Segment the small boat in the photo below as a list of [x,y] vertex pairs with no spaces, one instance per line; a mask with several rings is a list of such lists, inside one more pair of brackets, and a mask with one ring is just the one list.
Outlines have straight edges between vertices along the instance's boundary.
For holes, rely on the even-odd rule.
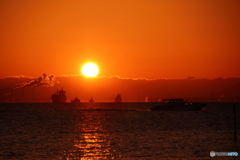
[[75,99],[71,100],[71,103],[80,103],[80,98],[79,100],[76,96]]
[[114,99],[115,102],[118,103],[122,102],[122,99],[120,94],[118,93],[116,97]]
[[151,108],[149,109],[152,111],[200,111],[207,105],[206,103],[194,102],[187,102],[183,99],[164,99],[162,105],[158,105],[154,106]]
[[91,99],[88,101],[91,103],[95,102],[94,101],[91,96]]

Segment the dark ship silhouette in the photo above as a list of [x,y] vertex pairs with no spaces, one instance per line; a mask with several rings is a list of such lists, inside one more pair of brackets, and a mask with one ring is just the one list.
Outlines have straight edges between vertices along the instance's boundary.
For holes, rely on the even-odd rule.
[[115,103],[116,101],[117,103],[122,102],[122,99],[120,94],[116,94],[118,95],[114,98]]
[[75,99],[71,100],[71,103],[80,103],[80,98],[79,100],[76,96]]
[[208,104],[206,103],[194,102],[187,102],[183,99],[164,99],[162,104],[160,105],[153,106],[153,107],[149,109],[152,111],[201,111],[203,107],[204,107]]
[[63,89],[62,89],[58,91],[58,88],[57,90],[54,95],[53,93],[52,95],[51,99],[52,97],[52,102],[55,103],[65,103],[67,99],[65,92],[66,93]]
[[91,103],[95,102],[94,101],[91,96],[91,99],[88,101]]

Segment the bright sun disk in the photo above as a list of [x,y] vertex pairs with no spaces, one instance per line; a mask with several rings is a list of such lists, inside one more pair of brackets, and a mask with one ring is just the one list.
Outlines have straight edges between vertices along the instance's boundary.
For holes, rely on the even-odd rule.
[[96,77],[99,71],[98,66],[96,64],[92,63],[89,63],[85,64],[82,68],[82,74],[87,77]]

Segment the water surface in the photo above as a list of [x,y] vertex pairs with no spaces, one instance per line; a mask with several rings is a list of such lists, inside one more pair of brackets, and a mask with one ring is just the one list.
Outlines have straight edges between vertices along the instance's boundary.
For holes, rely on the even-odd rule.
[[[86,103],[78,104],[51,104],[47,103],[37,104],[32,103],[20,104],[1,104],[0,111],[0,126],[1,130],[0,135],[0,159],[22,159],[26,160],[39,159],[57,160],[62,159],[75,160],[118,159],[131,160],[176,159],[237,159],[240,157],[210,157],[210,151],[223,152],[231,152],[236,151],[240,153],[239,137],[239,142],[234,142],[233,109],[233,103],[209,103],[205,111],[177,111],[173,112],[165,111],[159,111],[153,112],[149,111],[150,104],[146,103],[124,103],[120,104],[110,103],[98,103],[90,104]],[[237,132],[240,133],[239,121],[240,111],[239,104],[237,104]]]

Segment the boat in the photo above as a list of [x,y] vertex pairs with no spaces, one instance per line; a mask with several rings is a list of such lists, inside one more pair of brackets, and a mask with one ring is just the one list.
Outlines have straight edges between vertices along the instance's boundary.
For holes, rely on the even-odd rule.
[[58,91],[58,88],[57,90],[54,95],[53,93],[51,98],[53,103],[65,103],[67,99],[66,94],[65,93],[67,92],[62,89]]
[[117,95],[114,99],[115,102],[118,103],[122,102],[122,99],[120,94],[117,94]]
[[71,100],[71,103],[80,103],[80,98],[79,100],[76,96],[75,99]]
[[207,105],[206,103],[194,102],[188,102],[183,99],[164,99],[162,105],[156,105],[149,109],[152,111],[200,111]]
[[95,102],[94,101],[91,96],[91,99],[88,101],[91,103]]

